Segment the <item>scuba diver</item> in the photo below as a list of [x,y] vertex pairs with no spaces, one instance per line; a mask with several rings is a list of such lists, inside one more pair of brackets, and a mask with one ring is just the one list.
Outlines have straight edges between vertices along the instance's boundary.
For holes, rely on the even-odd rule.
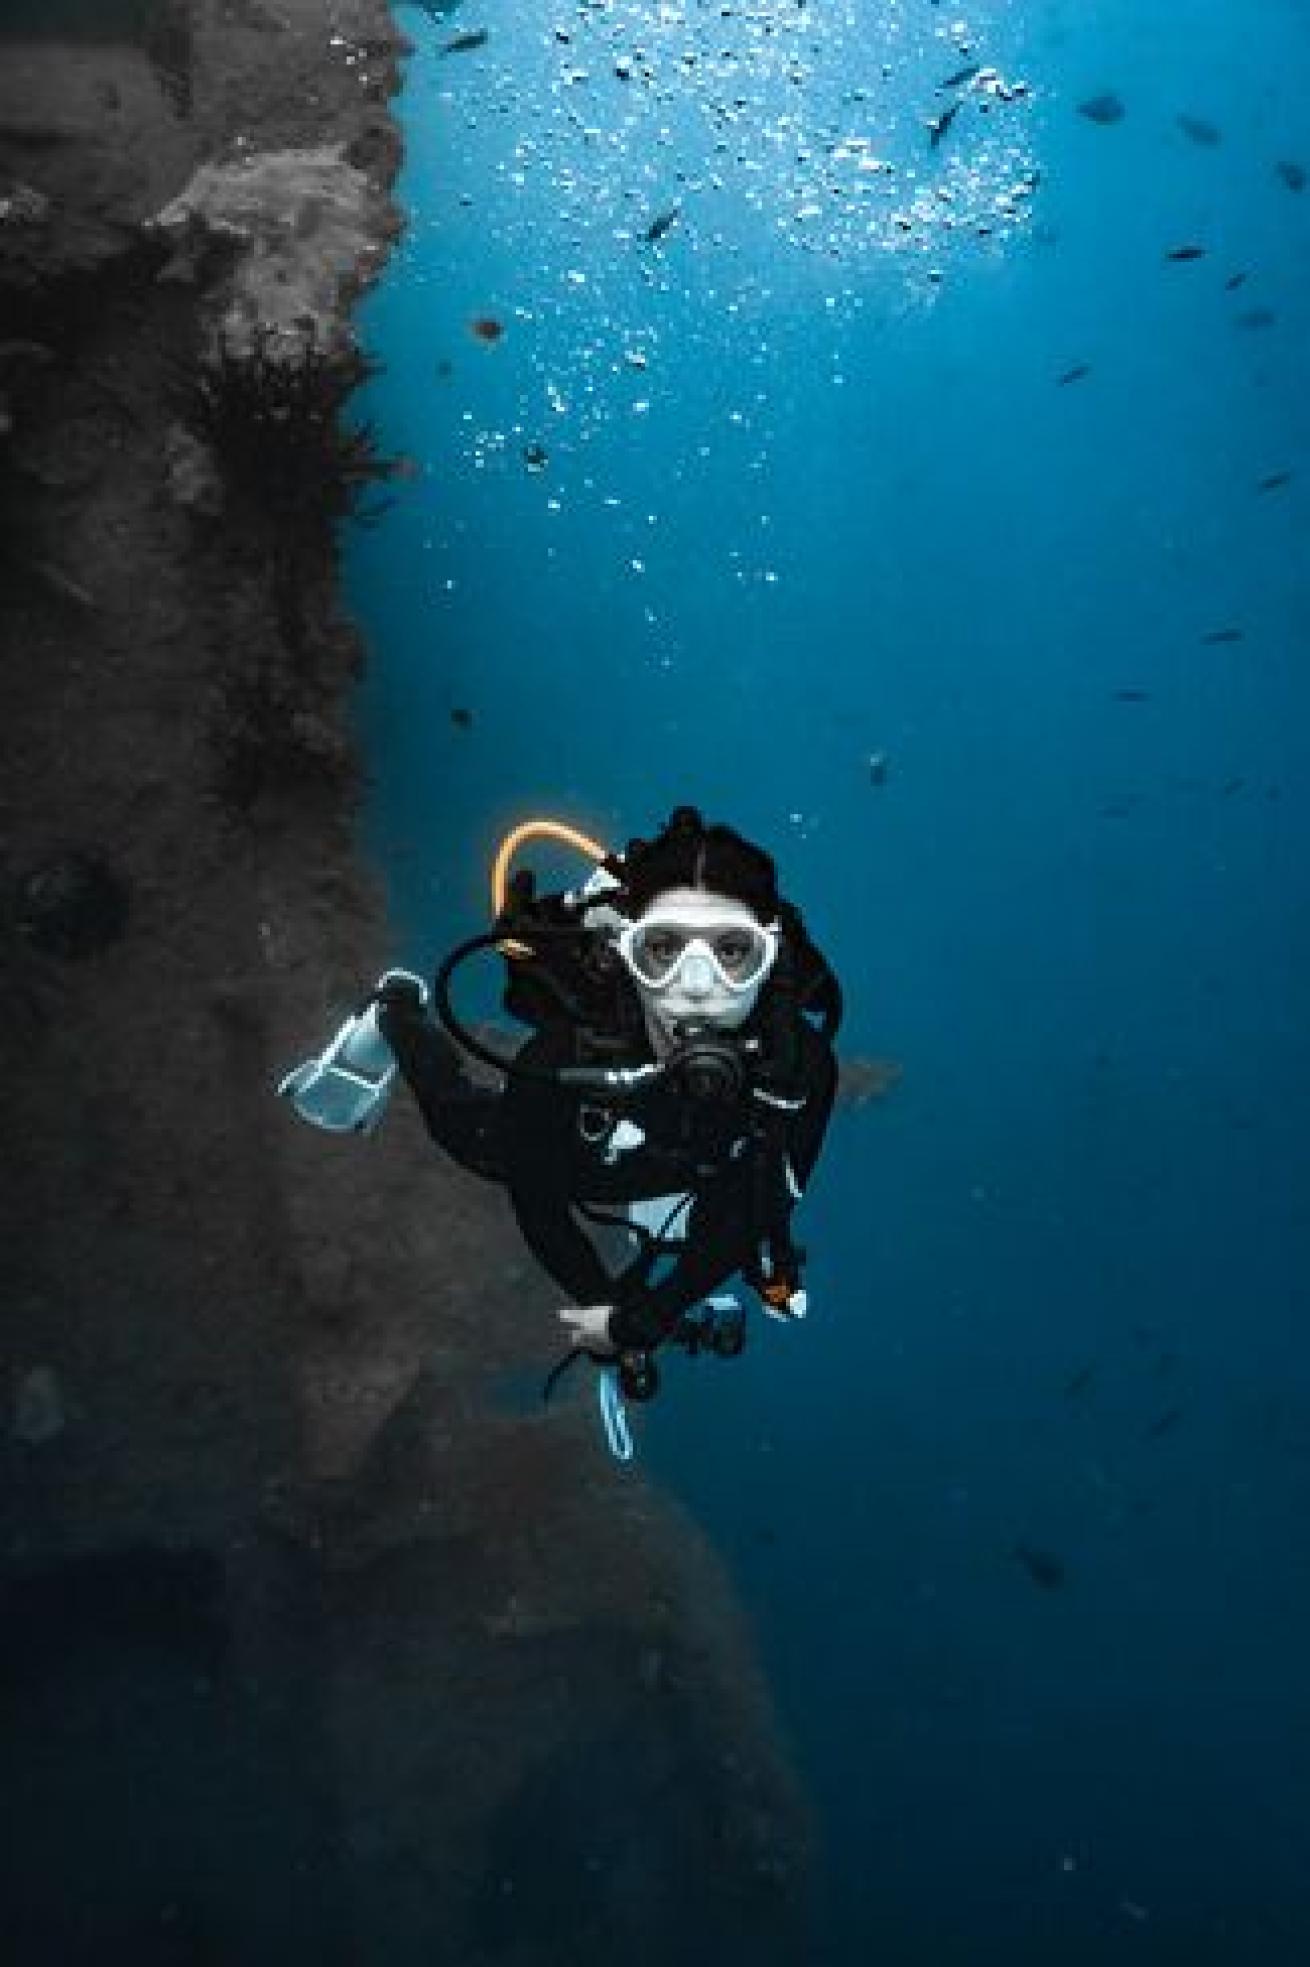
[[[632,1454],[622,1399],[648,1400],[659,1386],[654,1354],[666,1342],[732,1357],[745,1344],[745,1310],[721,1288],[740,1273],[774,1319],[802,1319],[808,1305],[790,1219],[820,1153],[838,1077],[832,1043],[843,1009],[837,980],[779,887],[772,858],[725,824],[707,824],[693,807],[679,807],[653,840],[632,839],[620,855],[555,821],[527,821],[503,841],[493,873],[494,927],[456,948],[438,970],[431,993],[411,972],[390,970],[321,1056],[290,1073],[278,1088],[307,1120],[336,1131],[372,1131],[398,1070],[412,1091],[432,1139],[465,1169],[505,1185],[521,1232],[538,1261],[574,1302],[558,1313],[573,1346],[546,1385],[585,1351],[601,1369],[601,1409],[611,1450],[623,1460]],[[492,948],[507,961],[504,1009],[534,1030],[512,1056],[494,1049],[455,1014],[450,978],[468,958]],[[518,847],[535,836],[567,842],[588,856],[595,870],[581,889],[539,896],[531,872],[508,873]],[[579,1221],[622,1233],[627,1262],[613,1269]],[[504,1089],[474,1082],[466,1055],[500,1070]]]

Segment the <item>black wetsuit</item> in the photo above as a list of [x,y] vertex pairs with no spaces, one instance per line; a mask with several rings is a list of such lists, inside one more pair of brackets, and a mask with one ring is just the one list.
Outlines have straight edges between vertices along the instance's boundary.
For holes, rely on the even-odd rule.
[[[602,1098],[526,1077],[510,1077],[504,1093],[475,1085],[466,1077],[454,1045],[415,1005],[381,1006],[379,1020],[435,1142],[471,1172],[505,1183],[522,1233],[540,1263],[579,1306],[613,1304],[609,1336],[622,1350],[651,1348],[670,1335],[684,1314],[754,1259],[760,1240],[754,1203],[757,1157],[763,1150],[752,1123],[759,1109],[748,1098],[725,1105],[691,1101],[664,1079],[619,1107],[607,1108]],[[612,1274],[572,1212],[579,1203],[619,1209],[630,1201],[691,1193],[685,1238],[669,1248],[673,1267],[657,1279],[643,1258]],[[783,1120],[785,1153],[796,1192],[804,1188],[822,1145],[836,1089],[836,1063],[829,1043],[805,1024],[797,1093],[805,1103]],[[555,1066],[576,1063],[571,1030],[559,1025],[535,1033],[517,1055],[524,1065]],[[614,1132],[622,1120],[645,1137],[632,1146]],[[646,1064],[654,1055],[644,1050],[623,1063]]]

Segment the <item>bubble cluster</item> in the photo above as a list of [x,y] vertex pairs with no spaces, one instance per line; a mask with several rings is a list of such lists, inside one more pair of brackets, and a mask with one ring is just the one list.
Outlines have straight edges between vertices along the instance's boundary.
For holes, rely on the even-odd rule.
[[[426,72],[448,193],[437,225],[458,268],[465,239],[499,270],[506,334],[476,378],[458,442],[473,471],[519,471],[531,456],[549,517],[596,488],[576,467],[588,447],[648,446],[669,482],[689,476],[728,446],[740,480],[767,471],[779,378],[796,359],[798,331],[813,338],[806,359],[844,386],[843,340],[864,310],[931,305],[964,267],[997,254],[1026,220],[1038,184],[1027,82],[993,62],[989,26],[892,0],[578,0],[578,5],[524,10],[501,22],[489,7],[487,45]],[[737,578],[773,588],[778,571],[752,562]],[[627,575],[640,579],[647,556],[628,545]]]

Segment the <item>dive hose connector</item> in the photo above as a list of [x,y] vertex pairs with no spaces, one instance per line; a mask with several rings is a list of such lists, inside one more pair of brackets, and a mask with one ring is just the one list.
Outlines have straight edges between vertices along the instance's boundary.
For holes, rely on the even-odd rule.
[[423,979],[403,969],[391,969],[384,973],[361,1008],[343,1022],[322,1052],[287,1073],[277,1086],[277,1096],[289,1100],[302,1120],[326,1132],[368,1134],[376,1128],[384,1115],[397,1070],[396,1060],[377,1023],[378,999],[390,985],[402,984],[415,991],[418,1008],[425,1009],[430,997]]
[[625,1398],[640,1403],[648,1402],[655,1397],[659,1387],[659,1373],[653,1354],[646,1350],[631,1349],[620,1352],[617,1358],[617,1373],[620,1388]]
[[808,1295],[796,1282],[780,1277],[762,1283],[758,1288],[762,1312],[778,1321],[790,1323],[805,1318],[808,1308]]
[[683,1315],[673,1333],[673,1340],[693,1358],[703,1351],[722,1358],[735,1358],[743,1352],[746,1341],[746,1310],[733,1295],[719,1294],[708,1299],[702,1305]]

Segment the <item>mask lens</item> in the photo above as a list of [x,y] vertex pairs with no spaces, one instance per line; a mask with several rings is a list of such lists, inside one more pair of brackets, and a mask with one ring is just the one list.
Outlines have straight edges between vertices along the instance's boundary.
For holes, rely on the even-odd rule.
[[631,959],[638,974],[653,984],[665,981],[676,969],[691,938],[690,933],[667,925],[657,925],[639,930],[631,942]]
[[715,931],[668,922],[656,922],[639,926],[627,942],[627,956],[637,977],[653,987],[663,987],[676,975],[689,951],[698,946],[702,952],[708,951],[714,966],[728,986],[744,990],[759,979],[769,967],[773,948],[765,931],[748,924],[734,924]]
[[715,959],[726,976],[734,983],[744,985],[753,980],[763,966],[769,946],[764,936],[745,927],[735,928],[719,932],[709,939]]

